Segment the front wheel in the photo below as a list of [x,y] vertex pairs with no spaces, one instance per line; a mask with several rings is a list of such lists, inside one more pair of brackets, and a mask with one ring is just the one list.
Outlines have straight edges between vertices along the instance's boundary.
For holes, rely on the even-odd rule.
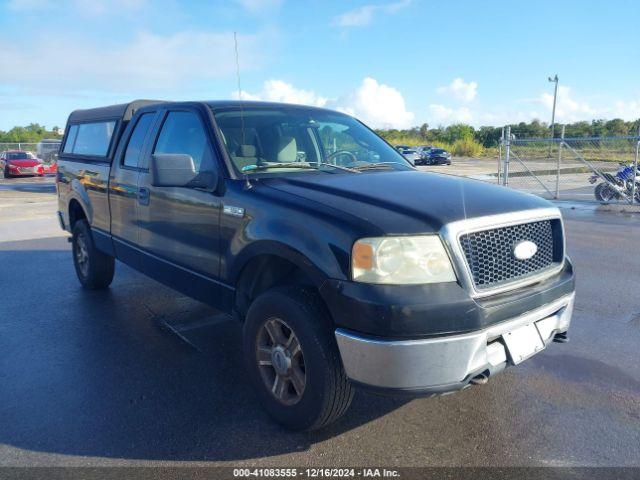
[[332,423],[345,413],[353,397],[353,390],[343,368],[333,332],[332,324],[318,296],[312,291],[299,287],[274,288],[260,295],[249,308],[243,332],[245,355],[250,380],[262,405],[277,422],[292,430],[314,430]]
[[81,284],[84,288],[92,290],[107,288],[113,280],[115,268],[115,258],[102,252],[96,248],[94,243],[89,225],[85,220],[78,220],[74,225],[73,229],[72,248],[74,264],[77,276]]

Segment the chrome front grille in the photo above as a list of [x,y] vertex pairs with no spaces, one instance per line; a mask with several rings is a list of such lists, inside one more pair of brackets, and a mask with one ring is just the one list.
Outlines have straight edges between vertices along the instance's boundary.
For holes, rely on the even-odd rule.
[[[562,228],[560,219],[547,219],[543,220],[465,233],[459,237],[459,243],[475,288],[478,292],[496,288],[543,273],[556,267],[561,263],[564,255],[563,249]],[[514,252],[515,247],[522,241],[529,241],[535,243],[537,247],[537,251],[531,258],[524,260],[517,259]]]

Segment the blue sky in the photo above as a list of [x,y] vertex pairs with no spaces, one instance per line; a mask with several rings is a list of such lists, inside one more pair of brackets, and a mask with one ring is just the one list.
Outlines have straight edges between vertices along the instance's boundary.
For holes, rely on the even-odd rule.
[[49,127],[62,126],[71,110],[143,98],[178,99],[219,99],[237,96],[233,32],[238,31],[242,91],[245,98],[320,105],[349,112],[375,127],[406,127],[427,122],[432,126],[463,122],[479,126],[550,118],[553,85],[546,78],[556,72],[560,78],[558,117],[559,122],[598,118],[640,118],[640,3],[634,0],[580,1],[479,1],[391,0],[387,1],[279,0],[176,1],[170,0],[0,0],[0,130],[36,121]]

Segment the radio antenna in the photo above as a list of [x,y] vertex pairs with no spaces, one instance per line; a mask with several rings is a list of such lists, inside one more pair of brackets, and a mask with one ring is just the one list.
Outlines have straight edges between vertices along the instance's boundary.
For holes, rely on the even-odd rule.
[[[235,50],[236,70],[237,77],[238,97],[240,109],[241,132],[242,134],[242,145],[246,144],[245,132],[244,117],[243,111],[241,82],[240,75],[239,56],[237,36],[237,32],[234,31],[234,46]],[[244,178],[245,184],[245,188],[249,189],[253,187],[252,186],[247,175],[245,173]]]
[[233,31],[235,32],[233,33],[234,39],[235,57],[236,65],[237,83],[238,93],[238,99],[242,100],[242,94],[240,74],[239,59],[238,45],[237,38],[237,32]]
[[236,66],[237,80],[238,94],[238,98],[240,102],[240,112],[241,126],[243,145],[246,143],[245,138],[245,130],[243,114],[242,95],[241,82],[239,60],[239,55],[237,37],[237,32],[234,31],[234,40],[235,54]]

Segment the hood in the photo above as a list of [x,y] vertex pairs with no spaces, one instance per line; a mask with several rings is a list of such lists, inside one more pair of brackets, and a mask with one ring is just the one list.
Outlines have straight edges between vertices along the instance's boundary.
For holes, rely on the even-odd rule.
[[308,174],[266,179],[261,179],[267,186],[334,209],[357,218],[360,223],[364,221],[370,223],[372,232],[390,234],[430,233],[438,231],[443,225],[457,220],[538,208],[548,208],[551,204],[542,198],[485,182],[447,175],[412,171],[395,172],[370,172],[358,174]]
[[10,160],[7,160],[7,164],[14,165],[18,167],[32,167],[40,165],[42,163],[38,160],[34,159],[14,159]]

